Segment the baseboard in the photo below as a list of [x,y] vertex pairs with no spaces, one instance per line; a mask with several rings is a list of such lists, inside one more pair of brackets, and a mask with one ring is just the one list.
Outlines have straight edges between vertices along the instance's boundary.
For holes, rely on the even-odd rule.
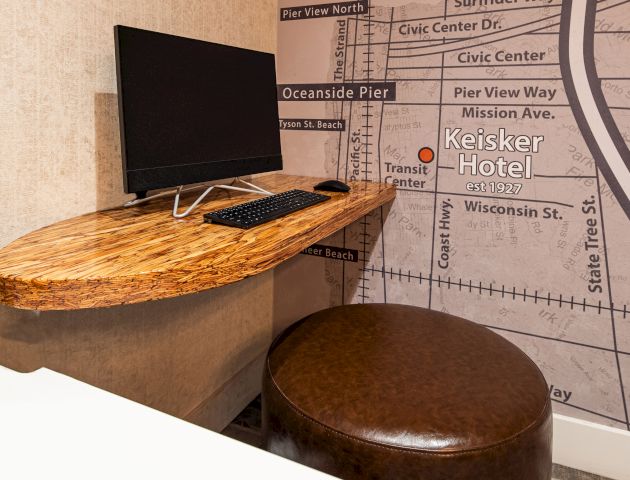
[[630,432],[558,414],[553,414],[553,462],[559,464],[610,478],[616,480],[630,480],[630,468],[628,468],[628,457],[630,450]]
[[188,421],[217,432],[221,432],[261,391],[262,373],[267,351],[263,351],[208,398],[183,418]]

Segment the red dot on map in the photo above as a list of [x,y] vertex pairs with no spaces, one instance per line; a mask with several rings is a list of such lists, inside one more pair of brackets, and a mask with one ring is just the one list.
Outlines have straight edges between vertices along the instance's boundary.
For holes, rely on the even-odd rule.
[[433,161],[435,156],[435,155],[432,149],[428,147],[424,147],[419,150],[418,155],[419,160],[424,163],[429,163]]

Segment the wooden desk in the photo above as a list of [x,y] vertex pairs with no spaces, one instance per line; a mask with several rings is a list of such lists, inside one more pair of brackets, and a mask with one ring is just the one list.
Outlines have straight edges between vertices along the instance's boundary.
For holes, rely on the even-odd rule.
[[[203,223],[203,213],[260,197],[251,194],[228,192],[214,193],[189,217],[179,220],[171,217],[172,198],[159,199],[134,208],[120,208],[88,214],[54,224],[26,235],[0,250],[0,302],[16,308],[36,310],[68,310],[128,304],[179,296],[229,284],[270,269],[321,239],[350,224],[395,197],[395,187],[387,184],[350,182],[351,193],[330,193],[332,199],[304,210],[248,230]],[[321,179],[275,174],[257,178],[257,184],[275,193],[297,188],[309,191]]]

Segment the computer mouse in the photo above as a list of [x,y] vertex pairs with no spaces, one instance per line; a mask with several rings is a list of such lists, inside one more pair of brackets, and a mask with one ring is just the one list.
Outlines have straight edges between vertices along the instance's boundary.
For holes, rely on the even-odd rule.
[[346,184],[338,180],[327,180],[322,182],[321,182],[314,186],[314,190],[321,190],[335,192],[350,192],[350,187]]

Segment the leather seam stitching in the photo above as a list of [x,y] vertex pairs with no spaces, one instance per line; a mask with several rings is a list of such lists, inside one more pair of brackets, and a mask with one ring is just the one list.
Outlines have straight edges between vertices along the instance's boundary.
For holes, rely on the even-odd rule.
[[326,425],[308,415],[299,409],[283,392],[277,384],[271,373],[268,356],[266,363],[266,369],[270,379],[275,389],[287,403],[291,410],[308,421],[320,427],[330,436],[336,435],[381,449],[398,451],[419,452],[425,455],[442,456],[456,456],[468,453],[475,453],[496,450],[516,440],[521,436],[533,429],[540,421],[548,410],[550,403],[549,397],[547,397],[546,403],[538,417],[529,425],[518,432],[496,444],[484,447],[461,449],[455,452],[440,452],[432,451],[420,448],[396,446],[385,444],[380,444],[373,441],[363,439],[340,431]]

